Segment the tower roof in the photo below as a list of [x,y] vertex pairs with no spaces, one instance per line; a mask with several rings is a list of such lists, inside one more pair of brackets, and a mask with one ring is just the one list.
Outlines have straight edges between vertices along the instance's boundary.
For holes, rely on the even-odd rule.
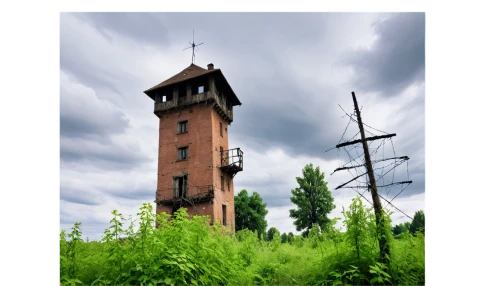
[[144,91],[150,98],[154,99],[154,95],[153,91],[162,88],[179,83],[184,81],[202,76],[213,73],[216,74],[220,74],[222,78],[229,88],[229,89],[236,100],[236,105],[241,105],[241,103],[227,81],[222,73],[220,69],[212,69],[208,70],[194,64],[192,64],[180,72],[166,80],[152,87],[145,91]]

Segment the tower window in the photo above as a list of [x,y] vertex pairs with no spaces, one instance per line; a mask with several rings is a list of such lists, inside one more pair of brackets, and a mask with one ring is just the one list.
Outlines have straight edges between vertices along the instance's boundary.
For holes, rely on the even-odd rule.
[[221,188],[223,192],[224,190],[224,176],[221,176]]
[[177,151],[178,151],[177,154],[177,160],[187,160],[188,158],[188,147],[181,147],[183,148],[178,148]]
[[161,96],[161,102],[167,102],[173,100],[173,92],[172,88],[168,88],[162,92],[163,94]]
[[203,93],[204,91],[204,86],[199,86],[198,89],[198,93]]
[[187,187],[188,185],[187,178],[188,180],[187,175],[182,175],[184,176],[174,177],[174,196],[175,198],[182,197],[187,197]]
[[222,223],[225,227],[227,225],[226,216],[226,205],[222,205]]
[[185,121],[178,122],[177,127],[177,134],[187,133],[188,131],[188,122],[187,120]]
[[220,124],[220,136],[223,137],[223,129],[221,121]]

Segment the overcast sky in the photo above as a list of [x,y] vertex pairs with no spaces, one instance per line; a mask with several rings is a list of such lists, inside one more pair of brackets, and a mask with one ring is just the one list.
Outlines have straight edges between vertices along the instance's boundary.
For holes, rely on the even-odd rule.
[[[392,141],[397,156],[409,155],[408,170],[412,184],[392,202],[411,217],[418,210],[425,209],[425,114],[425,17],[424,13],[384,14],[344,13],[305,14],[245,13],[102,13],[96,14],[62,13],[60,25],[60,229],[69,229],[76,220],[82,222],[83,238],[100,239],[111,218],[111,211],[116,208],[127,217],[136,214],[142,202],[153,202],[156,188],[159,119],[153,114],[153,101],[142,92],[191,65],[191,53],[182,49],[188,47],[194,28],[196,42],[203,42],[196,55],[196,64],[205,68],[209,62],[221,69],[243,105],[234,108],[234,121],[228,130],[230,148],[241,147],[245,155],[244,171],[237,174],[234,180],[236,193],[242,189],[261,194],[268,207],[268,227],[276,227],[282,232],[296,232],[288,211],[295,206],[290,201],[290,189],[297,187],[295,177],[300,176],[302,168],[309,163],[320,167],[325,174],[337,207],[329,216],[341,217],[342,206],[347,207],[356,193],[350,189],[332,190],[352,177],[349,173],[329,174],[345,161],[346,156],[336,151],[324,152],[338,143],[349,121],[338,105],[351,113],[352,107],[351,91],[355,91],[362,110],[363,122],[385,132],[398,134]],[[392,156],[392,145],[388,142],[376,154],[380,157]],[[393,221],[397,223],[410,220],[394,209]],[[395,178],[406,178],[406,164],[402,164],[401,171]],[[356,133],[355,125],[351,123],[345,136]],[[398,186],[385,195],[391,199],[399,190]]]

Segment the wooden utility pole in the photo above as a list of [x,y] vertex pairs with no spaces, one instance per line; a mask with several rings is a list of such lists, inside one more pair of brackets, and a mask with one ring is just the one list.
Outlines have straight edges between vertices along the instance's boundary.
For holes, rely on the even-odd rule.
[[381,259],[385,260],[386,255],[389,255],[390,252],[387,238],[386,237],[386,228],[384,224],[383,217],[383,210],[378,193],[370,155],[362,121],[361,116],[356,98],[354,92],[352,92],[352,96],[357,117],[358,126],[360,130],[361,141],[363,146],[364,154],[365,161],[370,184],[369,185],[371,192],[375,214],[379,244]]
[[[345,165],[334,170],[332,174],[338,171],[366,167],[366,172],[359,175],[349,181],[338,186],[336,189],[345,188],[367,188],[364,186],[345,186],[368,173],[369,179],[369,183],[367,187],[370,189],[372,197],[376,220],[376,224],[378,239],[380,250],[380,257],[385,263],[389,263],[388,256],[390,254],[389,239],[391,235],[390,230],[386,224],[387,224],[381,203],[380,198],[385,200],[394,207],[396,207],[383,197],[378,195],[377,186],[372,163],[377,163],[389,160],[395,160],[393,169],[403,162],[409,160],[409,157],[404,156],[380,159],[372,162],[371,160],[367,142],[380,139],[386,139],[396,136],[395,133],[369,137],[365,136],[364,128],[354,91],[352,94],[357,119],[354,119],[351,115],[346,113],[352,121],[357,122],[360,132],[361,139],[341,143],[336,145],[336,148],[346,147],[350,145],[362,143],[363,146],[365,163],[356,165],[346,166]],[[394,185],[407,184],[411,184],[412,180],[406,180],[408,181],[394,182],[384,185],[378,187],[388,187]],[[356,191],[358,194],[372,204],[369,200],[365,198],[362,194]],[[399,159],[399,163],[395,161]]]

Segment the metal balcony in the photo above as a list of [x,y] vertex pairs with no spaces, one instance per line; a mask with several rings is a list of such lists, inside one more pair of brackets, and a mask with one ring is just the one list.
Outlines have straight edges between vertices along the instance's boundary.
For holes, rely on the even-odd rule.
[[[214,185],[206,185],[204,186],[195,186],[190,188],[183,191],[176,190],[176,188],[170,188],[159,190],[157,190],[156,198],[155,202],[159,205],[170,206],[193,206],[198,203],[211,202],[214,197]],[[161,193],[170,193],[170,196],[166,196]],[[176,197],[175,194],[180,194]]]
[[234,148],[236,149],[232,149],[220,151],[221,153],[221,164],[220,166],[221,170],[229,174],[232,178],[239,172],[243,170],[243,151],[240,150],[240,148]]

